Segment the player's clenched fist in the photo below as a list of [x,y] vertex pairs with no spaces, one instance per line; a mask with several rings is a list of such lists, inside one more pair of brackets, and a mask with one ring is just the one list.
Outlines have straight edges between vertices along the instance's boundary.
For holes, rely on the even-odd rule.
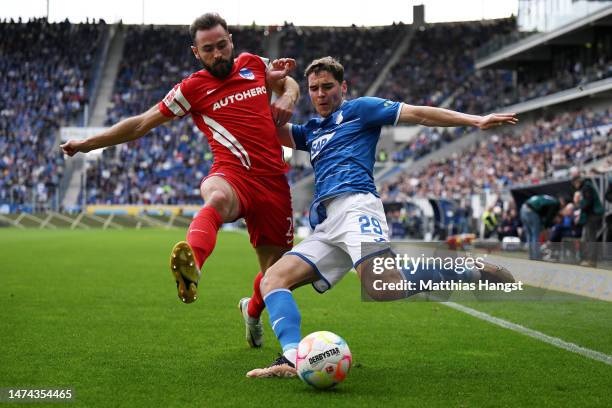
[[296,60],[289,58],[283,58],[272,61],[271,66],[267,73],[268,79],[273,81],[281,79],[285,77],[292,71],[296,68]]
[[83,142],[78,140],[69,140],[69,141],[65,143],[60,145],[61,149],[62,149],[63,153],[71,157],[75,155],[76,153],[81,152],[86,152],[88,151],[84,146]]

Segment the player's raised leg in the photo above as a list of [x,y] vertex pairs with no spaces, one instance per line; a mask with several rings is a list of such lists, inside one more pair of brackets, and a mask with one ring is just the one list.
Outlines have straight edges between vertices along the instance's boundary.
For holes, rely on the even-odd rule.
[[296,375],[295,366],[297,347],[301,338],[301,316],[291,290],[308,283],[315,281],[318,277],[313,267],[301,258],[295,255],[288,254],[267,270],[261,284],[261,289],[270,318],[271,326],[283,349],[283,354],[268,367],[255,369],[248,372],[246,376],[255,378],[274,377],[292,377]]
[[240,205],[238,197],[231,185],[220,176],[211,176],[204,181],[201,186],[201,194],[204,200],[205,204],[190,224],[186,240],[178,243],[173,248],[170,264],[172,273],[176,280],[179,298],[185,303],[191,303],[197,299],[197,288],[202,266],[215,247],[218,230],[224,222],[232,221],[238,218],[240,214]]

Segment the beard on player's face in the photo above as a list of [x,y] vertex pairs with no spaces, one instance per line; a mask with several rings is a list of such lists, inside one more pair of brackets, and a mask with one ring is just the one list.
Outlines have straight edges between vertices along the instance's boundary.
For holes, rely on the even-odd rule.
[[203,67],[214,76],[217,78],[222,79],[226,78],[231,72],[233,67],[234,61],[234,56],[232,51],[232,53],[227,60],[221,58],[215,61],[214,61],[212,65],[206,64],[203,60],[202,63]]

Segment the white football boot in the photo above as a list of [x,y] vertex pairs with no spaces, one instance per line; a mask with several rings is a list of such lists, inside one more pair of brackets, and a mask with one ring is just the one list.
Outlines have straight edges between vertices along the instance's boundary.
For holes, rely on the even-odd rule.
[[263,343],[263,326],[260,319],[251,318],[248,314],[248,304],[251,298],[245,297],[240,300],[238,306],[243,318],[245,325],[246,338],[247,342],[251,348],[260,348]]

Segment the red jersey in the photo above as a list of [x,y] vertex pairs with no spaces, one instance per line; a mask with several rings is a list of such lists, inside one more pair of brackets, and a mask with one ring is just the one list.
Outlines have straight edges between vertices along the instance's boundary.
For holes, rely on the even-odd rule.
[[211,173],[225,168],[246,171],[254,175],[272,175],[285,174],[287,167],[283,159],[282,148],[278,140],[269,105],[269,99],[266,86],[266,64],[263,59],[255,55],[244,53],[235,58],[231,73],[224,79],[217,78],[204,69],[194,73],[173,88],[159,104],[160,111],[167,117],[182,117],[189,113],[197,126],[206,136],[214,157],[214,164]]

